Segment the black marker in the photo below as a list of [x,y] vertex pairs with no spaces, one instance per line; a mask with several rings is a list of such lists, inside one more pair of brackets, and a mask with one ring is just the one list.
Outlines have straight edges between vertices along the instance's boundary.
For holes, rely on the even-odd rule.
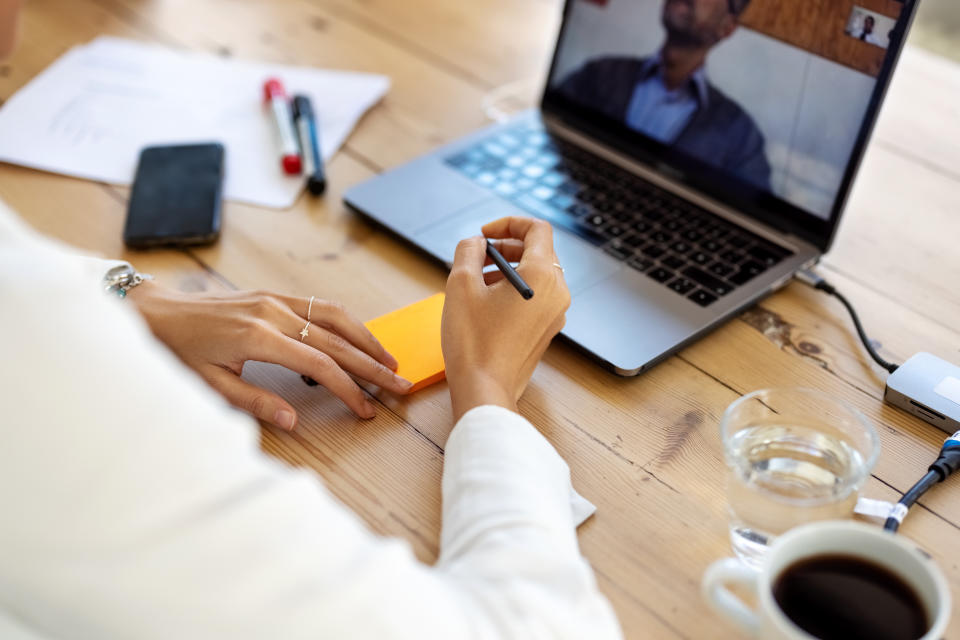
[[316,118],[309,97],[302,95],[296,95],[293,100],[293,112],[294,122],[298,135],[302,155],[305,165],[305,171],[308,176],[307,188],[312,194],[319,195],[324,192],[326,185],[326,180],[319,140]]
[[517,290],[523,298],[528,300],[533,297],[534,292],[519,274],[494,246],[492,242],[488,239],[486,242],[486,253],[506,278]]

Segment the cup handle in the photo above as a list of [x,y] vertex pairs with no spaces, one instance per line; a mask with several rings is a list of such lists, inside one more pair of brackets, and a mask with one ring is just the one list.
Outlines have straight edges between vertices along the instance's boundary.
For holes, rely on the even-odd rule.
[[728,589],[726,585],[733,584],[741,585],[756,593],[758,576],[757,572],[734,558],[726,558],[713,563],[707,570],[702,581],[702,593],[709,606],[716,612],[731,620],[743,629],[753,635],[760,631],[760,621],[758,615]]

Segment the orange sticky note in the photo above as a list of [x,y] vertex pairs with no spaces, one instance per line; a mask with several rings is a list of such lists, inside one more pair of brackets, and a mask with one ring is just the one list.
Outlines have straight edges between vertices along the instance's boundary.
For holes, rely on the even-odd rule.
[[440,293],[366,322],[365,325],[391,355],[396,358],[399,364],[398,375],[414,383],[411,393],[445,379],[445,367],[441,347],[441,320],[445,295]]

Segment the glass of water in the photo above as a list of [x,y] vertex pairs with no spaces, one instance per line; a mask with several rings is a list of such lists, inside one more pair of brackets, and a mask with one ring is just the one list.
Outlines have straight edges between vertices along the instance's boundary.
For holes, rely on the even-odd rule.
[[798,525],[812,521],[848,518],[852,516],[860,488],[868,477],[879,455],[880,447],[876,430],[861,413],[846,403],[814,390],[783,388],[757,391],[744,396],[730,405],[722,417],[721,430],[726,461],[729,468],[728,489],[731,540],[734,551],[747,564],[757,567],[775,537]]

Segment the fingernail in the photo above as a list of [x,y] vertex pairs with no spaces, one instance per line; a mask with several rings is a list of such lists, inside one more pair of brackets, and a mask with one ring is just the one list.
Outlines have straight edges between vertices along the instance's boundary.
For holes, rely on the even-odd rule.
[[395,371],[398,369],[399,365],[398,361],[391,355],[388,352],[386,355],[386,364],[391,370]]
[[376,415],[376,411],[373,405],[366,399],[363,406],[364,413],[363,418],[372,418]]
[[403,392],[407,392],[412,388],[413,384],[412,382],[401,377],[395,375],[394,378],[397,385]]
[[278,409],[275,414],[274,419],[274,423],[286,430],[292,430],[295,424],[296,417],[294,413],[285,409]]

